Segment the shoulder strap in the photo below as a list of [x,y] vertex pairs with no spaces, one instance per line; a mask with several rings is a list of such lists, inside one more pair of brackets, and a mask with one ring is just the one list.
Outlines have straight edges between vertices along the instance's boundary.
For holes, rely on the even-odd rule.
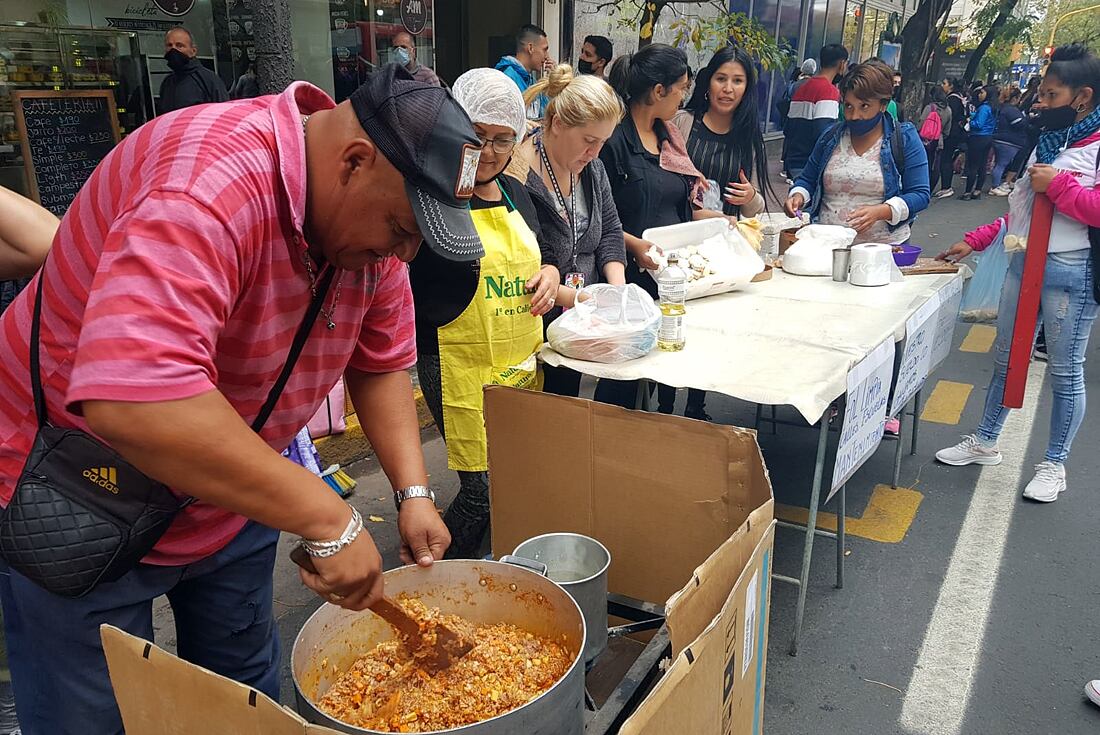
[[40,369],[39,341],[40,337],[40,320],[44,275],[44,265],[38,272],[38,277],[31,329],[29,351],[29,364],[31,375],[31,388],[39,430],[43,428],[48,424],[47,411],[41,382]]

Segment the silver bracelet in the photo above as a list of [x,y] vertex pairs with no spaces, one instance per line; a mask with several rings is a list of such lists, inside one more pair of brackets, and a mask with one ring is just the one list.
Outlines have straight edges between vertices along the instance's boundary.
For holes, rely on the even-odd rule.
[[317,541],[302,539],[302,547],[311,557],[326,558],[333,556],[354,542],[363,530],[364,526],[363,519],[359,511],[353,507],[352,516],[346,528],[338,539],[326,541]]

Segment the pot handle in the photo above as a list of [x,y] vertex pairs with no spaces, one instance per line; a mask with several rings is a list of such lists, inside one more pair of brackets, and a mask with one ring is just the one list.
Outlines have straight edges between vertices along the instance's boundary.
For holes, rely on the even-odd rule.
[[527,569],[545,577],[548,570],[547,565],[538,561],[512,555],[505,555],[498,560],[503,563]]

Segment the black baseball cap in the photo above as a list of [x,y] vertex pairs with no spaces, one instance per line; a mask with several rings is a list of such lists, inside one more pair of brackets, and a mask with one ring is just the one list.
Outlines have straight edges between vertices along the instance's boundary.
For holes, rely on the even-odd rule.
[[363,129],[391,163],[402,173],[411,205],[426,243],[440,256],[453,261],[470,261],[484,257],[484,250],[471,216],[469,202],[472,197],[481,150],[481,144],[466,113],[445,88],[416,82],[402,65],[388,64],[375,72],[351,95],[350,101]]

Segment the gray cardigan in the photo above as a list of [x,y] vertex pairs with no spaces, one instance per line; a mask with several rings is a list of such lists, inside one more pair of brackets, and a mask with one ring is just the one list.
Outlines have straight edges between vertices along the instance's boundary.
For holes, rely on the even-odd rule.
[[[603,282],[603,267],[610,262],[626,263],[626,252],[622,228],[613,197],[611,187],[602,161],[597,158],[590,162],[580,176],[580,183],[589,204],[589,225],[583,233],[578,233],[577,254],[577,270],[585,275],[586,284]],[[555,194],[549,191],[536,169],[531,166],[526,179],[526,185],[533,201],[542,231],[540,242],[544,264],[552,264],[558,268],[563,279],[572,269],[571,226],[559,213],[554,203]]]

